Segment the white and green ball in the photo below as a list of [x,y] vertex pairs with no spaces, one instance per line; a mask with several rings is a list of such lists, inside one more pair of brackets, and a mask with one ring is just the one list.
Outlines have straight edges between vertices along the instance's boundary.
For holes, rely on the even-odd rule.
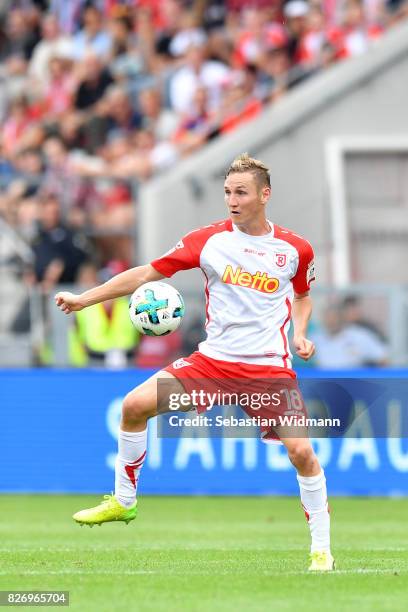
[[129,304],[129,312],[132,323],[140,333],[153,336],[160,336],[167,335],[175,331],[180,325],[185,312],[184,302],[179,292],[173,287],[166,283],[156,281],[146,283],[142,285],[132,294]]

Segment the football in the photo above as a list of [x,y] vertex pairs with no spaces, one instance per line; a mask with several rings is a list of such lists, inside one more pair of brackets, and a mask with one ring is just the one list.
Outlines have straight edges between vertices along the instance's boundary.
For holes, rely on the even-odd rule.
[[152,336],[161,336],[169,334],[173,332],[179,327],[185,311],[184,301],[178,291],[167,283],[159,282],[150,282],[142,285],[132,294],[129,304],[129,312],[131,320],[137,330],[141,333]]

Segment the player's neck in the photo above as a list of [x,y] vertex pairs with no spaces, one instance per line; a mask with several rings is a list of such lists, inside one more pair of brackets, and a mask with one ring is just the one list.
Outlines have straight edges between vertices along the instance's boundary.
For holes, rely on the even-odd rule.
[[249,235],[254,236],[260,236],[269,234],[272,230],[271,226],[267,219],[264,219],[255,221],[245,224],[235,224],[238,230]]

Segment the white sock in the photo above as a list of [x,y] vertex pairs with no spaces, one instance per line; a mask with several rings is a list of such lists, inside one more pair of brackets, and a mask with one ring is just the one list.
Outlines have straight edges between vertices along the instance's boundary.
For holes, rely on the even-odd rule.
[[126,507],[132,506],[135,502],[138,477],[146,455],[147,439],[147,428],[141,432],[126,432],[119,429],[118,442],[118,452],[115,464],[115,497],[120,504]]
[[311,538],[311,553],[317,550],[330,552],[330,517],[327,496],[326,481],[323,469],[317,476],[308,477],[297,475],[298,483],[299,481],[301,502],[310,528]]

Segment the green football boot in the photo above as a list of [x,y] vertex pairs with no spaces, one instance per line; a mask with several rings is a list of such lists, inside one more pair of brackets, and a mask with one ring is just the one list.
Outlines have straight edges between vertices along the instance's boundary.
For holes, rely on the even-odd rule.
[[92,528],[95,524],[100,525],[105,522],[122,521],[128,524],[130,521],[135,519],[137,514],[137,501],[129,508],[125,508],[118,502],[113,494],[111,495],[104,495],[104,501],[100,504],[92,508],[81,510],[73,515],[73,519],[82,526],[88,524]]
[[310,558],[311,562],[309,567],[309,571],[318,571],[322,572],[335,570],[335,561],[330,552],[324,551],[315,551],[310,554]]

